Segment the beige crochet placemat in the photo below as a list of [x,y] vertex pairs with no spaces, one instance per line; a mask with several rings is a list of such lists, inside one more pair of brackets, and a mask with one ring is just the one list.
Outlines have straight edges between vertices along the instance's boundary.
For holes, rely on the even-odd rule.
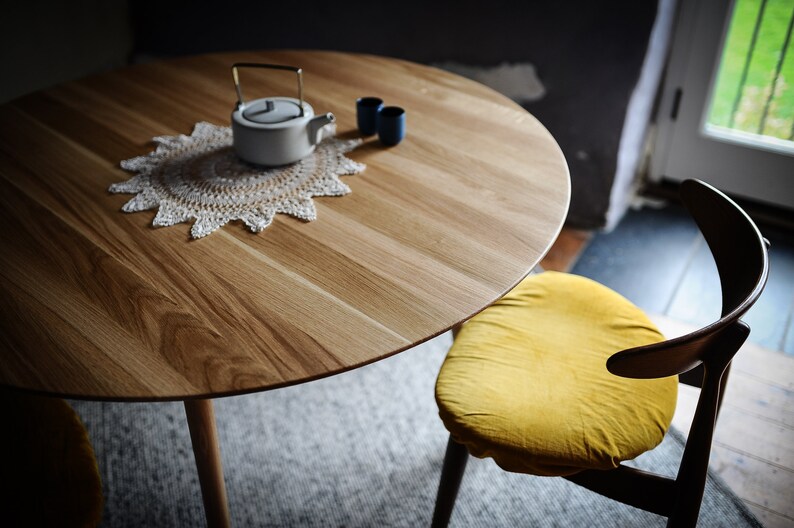
[[342,196],[352,191],[338,176],[360,173],[367,167],[344,156],[362,143],[361,139],[344,140],[328,136],[318,144],[313,154],[291,165],[274,168],[257,167],[240,160],[233,151],[231,128],[199,121],[190,135],[155,137],[156,150],[146,155],[122,161],[120,167],[137,174],[127,181],[111,184],[109,192],[137,194],[121,208],[125,213],[159,208],[152,225],[167,226],[195,220],[190,232],[193,238],[202,238],[233,220],[241,220],[252,232],[259,232],[269,226],[277,213],[284,213],[308,221],[316,220],[316,211],[312,198],[316,196]]

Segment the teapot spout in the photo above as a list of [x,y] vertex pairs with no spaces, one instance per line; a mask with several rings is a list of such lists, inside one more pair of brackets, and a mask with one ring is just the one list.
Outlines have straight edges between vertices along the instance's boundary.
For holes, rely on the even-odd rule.
[[327,125],[336,121],[334,114],[330,113],[316,116],[308,123],[308,129],[310,141],[312,145],[315,145],[323,139],[321,132],[322,128]]

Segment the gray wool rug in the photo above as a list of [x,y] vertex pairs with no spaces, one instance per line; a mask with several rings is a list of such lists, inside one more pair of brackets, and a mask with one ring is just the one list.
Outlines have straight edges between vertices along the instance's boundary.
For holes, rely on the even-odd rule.
[[[215,408],[233,527],[270,526],[420,527],[429,525],[448,436],[438,417],[433,395],[435,377],[451,338],[446,334],[406,352],[352,372],[298,386],[268,392],[216,400]],[[117,403],[71,402],[86,424],[96,452],[106,499],[103,525],[107,527],[191,527],[205,524],[200,491],[182,404],[178,403]],[[664,526],[665,519],[603,498],[559,478],[545,478],[505,473],[490,460],[470,459],[450,526],[485,527],[512,526]],[[721,480],[709,478],[699,526],[761,526]],[[682,451],[681,434],[671,432],[660,447],[637,460],[637,466],[673,475]]]

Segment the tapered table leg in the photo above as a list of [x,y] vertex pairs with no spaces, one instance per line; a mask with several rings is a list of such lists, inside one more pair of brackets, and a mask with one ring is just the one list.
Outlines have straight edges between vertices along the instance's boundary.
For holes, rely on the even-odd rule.
[[205,399],[187,400],[184,403],[201,489],[208,528],[222,527],[226,528],[230,527],[230,520],[219,447],[212,400]]

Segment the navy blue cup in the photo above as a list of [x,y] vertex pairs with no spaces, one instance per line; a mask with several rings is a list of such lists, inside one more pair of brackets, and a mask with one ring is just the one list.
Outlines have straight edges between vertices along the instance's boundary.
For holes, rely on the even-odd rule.
[[405,137],[406,125],[406,112],[402,107],[390,106],[381,108],[379,113],[378,126],[378,133],[381,143],[387,146],[393,146],[398,144]]
[[375,97],[363,97],[356,100],[357,120],[358,130],[364,135],[372,135],[376,133],[378,129],[378,117],[379,112],[383,107],[383,103],[382,99]]

